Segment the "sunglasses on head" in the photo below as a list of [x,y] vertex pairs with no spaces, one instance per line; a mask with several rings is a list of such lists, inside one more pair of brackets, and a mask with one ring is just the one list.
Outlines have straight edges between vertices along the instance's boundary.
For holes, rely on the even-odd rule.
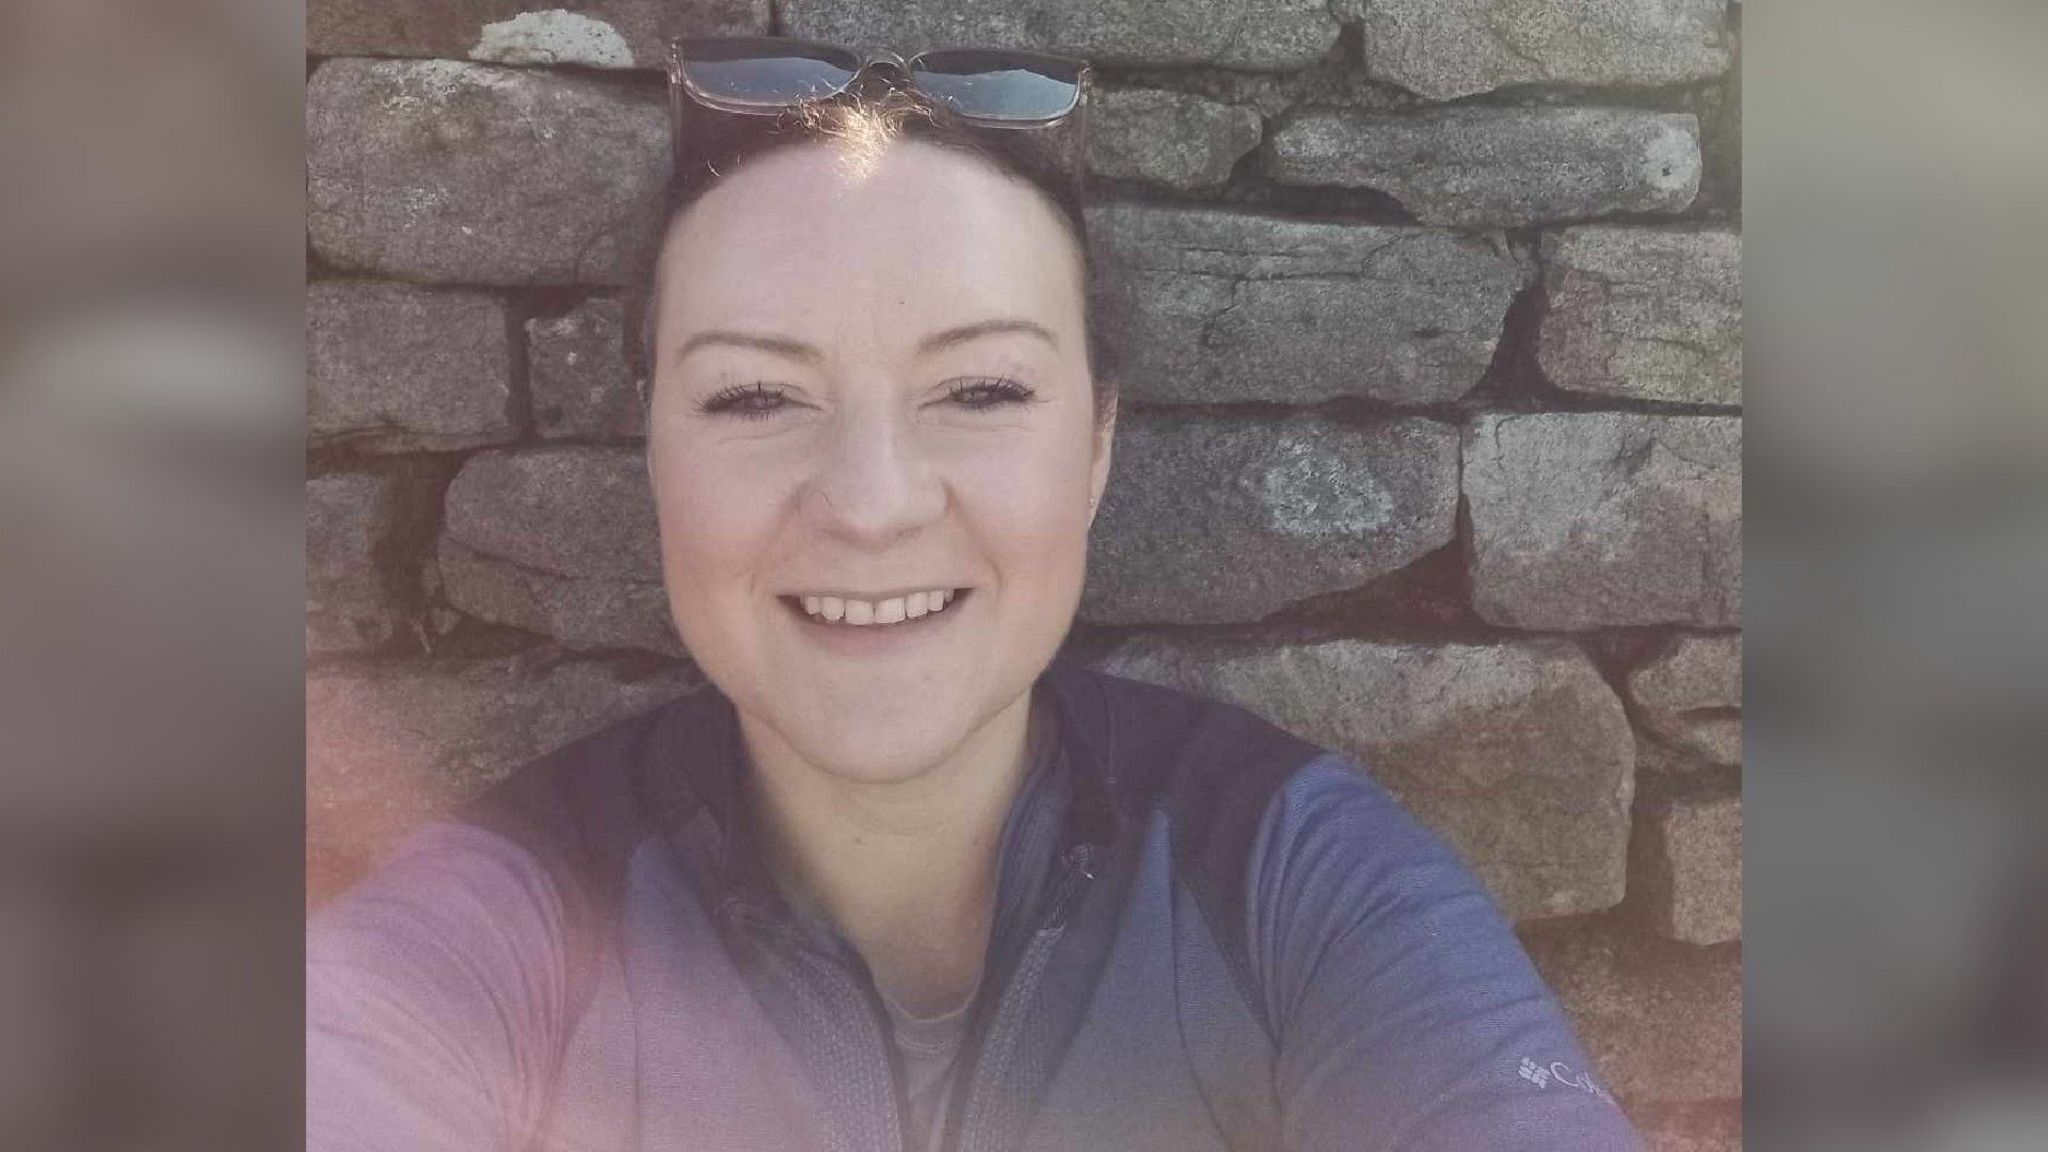
[[890,52],[863,54],[847,48],[801,40],[751,37],[743,38],[677,38],[669,43],[668,68],[672,123],[681,124],[684,99],[721,112],[773,117],[808,104],[836,99],[866,80],[912,91],[966,121],[984,127],[1029,129],[1047,127],[1070,117],[1084,102],[1090,67],[1085,61],[1052,55],[997,49],[943,49],[924,52],[907,59]]

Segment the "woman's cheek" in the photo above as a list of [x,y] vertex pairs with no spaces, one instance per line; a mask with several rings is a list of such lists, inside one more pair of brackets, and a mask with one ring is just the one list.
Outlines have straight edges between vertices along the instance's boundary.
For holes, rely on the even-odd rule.
[[722,479],[701,453],[681,453],[657,469],[655,491],[666,562],[698,570],[732,554],[732,542],[743,534],[746,515],[738,500],[747,487],[730,475]]
[[1085,458],[1077,460],[1063,451],[1040,451],[1027,459],[1009,460],[1001,471],[986,475],[976,487],[984,534],[1016,564],[1039,573],[1048,580],[1062,580],[1085,552],[1088,524],[1088,488]]

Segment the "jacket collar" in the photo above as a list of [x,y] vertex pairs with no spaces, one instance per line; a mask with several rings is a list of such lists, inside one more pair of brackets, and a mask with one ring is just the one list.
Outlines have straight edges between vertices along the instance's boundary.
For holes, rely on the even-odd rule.
[[[1062,657],[1054,660],[1032,686],[1035,699],[1047,705],[1046,749],[1029,771],[1007,817],[999,871],[1007,875],[1016,868],[1039,872],[1044,862],[1064,857],[1083,844],[1105,849],[1119,836],[1125,819],[1117,798],[1118,781],[1114,771],[1115,724],[1096,674]],[[691,838],[699,830],[710,833],[706,857],[720,902],[740,901],[770,908],[782,908],[780,895],[759,854],[758,838],[747,813],[742,786],[747,760],[734,705],[710,684],[678,703],[657,780],[649,782],[653,809],[672,837]],[[1032,812],[1049,805],[1057,818],[1031,819]]]

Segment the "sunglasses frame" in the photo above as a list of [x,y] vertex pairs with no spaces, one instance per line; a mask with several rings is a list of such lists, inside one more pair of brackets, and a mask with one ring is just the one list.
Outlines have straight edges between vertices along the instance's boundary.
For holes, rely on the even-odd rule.
[[[969,49],[1013,58],[1021,63],[1055,64],[1074,69],[1075,101],[1056,115],[1024,119],[984,117],[957,109],[916,87],[915,79],[918,63],[930,55],[963,49],[927,49],[907,59],[891,50],[865,53],[823,42],[770,37],[739,37],[709,38],[675,37],[668,43],[667,64],[673,142],[680,156],[684,98],[709,109],[736,115],[779,116],[808,104],[830,102],[855,89],[873,75],[895,87],[922,95],[976,127],[1029,130],[1051,127],[1077,115],[1086,106],[1093,67],[1084,59],[1009,49]],[[704,90],[692,80],[685,65],[683,49],[686,43],[712,43],[753,46],[776,52],[811,50],[853,56],[862,61],[850,77],[831,92],[787,103],[765,104],[726,100]]]

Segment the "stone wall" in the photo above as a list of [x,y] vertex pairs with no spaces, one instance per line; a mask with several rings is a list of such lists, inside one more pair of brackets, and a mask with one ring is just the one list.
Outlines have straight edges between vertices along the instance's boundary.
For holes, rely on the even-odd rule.
[[309,446],[308,519],[309,898],[326,898],[423,817],[570,737],[654,704],[696,681],[666,616],[639,451],[634,320],[621,295],[668,160],[659,45],[675,32],[769,32],[871,45],[1008,44],[1080,53],[1099,62],[1090,162],[1100,187],[1093,219],[1131,277],[1133,369],[1073,652],[1105,668],[1242,702],[1309,738],[1355,754],[1466,855],[1520,928],[1614,1087],[1660,1149],[1738,1147],[1740,1007],[1740,512],[1739,9],[1718,0],[1046,0],[587,0],[540,12],[513,1],[315,0],[308,6]]

